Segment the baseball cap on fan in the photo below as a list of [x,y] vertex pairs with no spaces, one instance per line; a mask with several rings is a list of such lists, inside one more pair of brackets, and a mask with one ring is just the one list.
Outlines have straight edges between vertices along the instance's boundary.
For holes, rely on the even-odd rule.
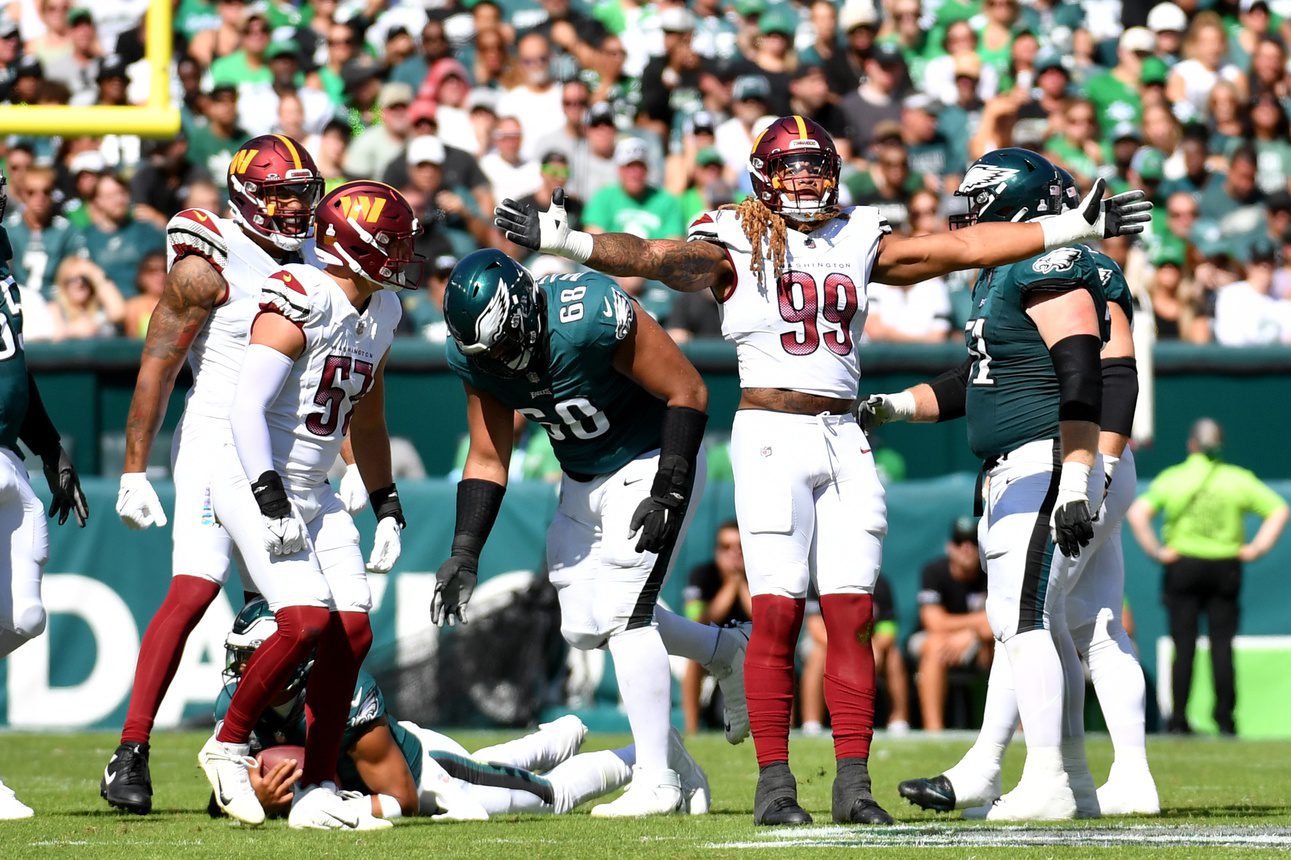
[[446,156],[445,148],[439,138],[433,135],[423,135],[414,138],[408,142],[406,161],[408,165],[413,166],[426,163],[442,166]]
[[978,539],[978,523],[975,518],[968,516],[963,516],[955,519],[951,525],[950,538],[951,542],[959,543],[970,541],[977,543]]
[[614,153],[614,163],[619,166],[626,166],[637,163],[648,163],[648,151],[645,143],[640,138],[630,137],[621,140],[617,143]]
[[1183,32],[1187,29],[1188,23],[1187,16],[1179,6],[1172,2],[1162,2],[1153,7],[1148,14],[1146,21],[1147,28],[1154,32]]

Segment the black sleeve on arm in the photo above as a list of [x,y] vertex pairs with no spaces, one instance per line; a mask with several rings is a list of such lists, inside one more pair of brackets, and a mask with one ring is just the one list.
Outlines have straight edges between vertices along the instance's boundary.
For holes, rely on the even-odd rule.
[[24,420],[19,431],[19,438],[32,452],[43,459],[57,457],[61,439],[46,410],[40,395],[34,378],[29,370],[28,375],[28,404]]
[[665,410],[661,433],[661,460],[672,456],[681,457],[692,470],[703,440],[708,417],[706,413],[689,407],[673,406]]
[[1101,365],[1102,372],[1103,394],[1100,426],[1102,430],[1117,433],[1127,437],[1131,435],[1139,389],[1136,360],[1132,357],[1104,359]]
[[1095,335],[1073,335],[1056,342],[1049,351],[1060,390],[1059,421],[1085,421],[1097,424],[1100,422],[1103,399],[1102,371],[1099,355],[1102,346],[1101,339]]
[[506,490],[502,485],[482,479],[464,479],[458,482],[455,530],[452,548],[452,555],[467,555],[478,558],[496,520]]
[[971,356],[958,366],[947,371],[936,377],[929,383],[938,405],[938,423],[963,417],[965,413],[966,390],[973,363]]

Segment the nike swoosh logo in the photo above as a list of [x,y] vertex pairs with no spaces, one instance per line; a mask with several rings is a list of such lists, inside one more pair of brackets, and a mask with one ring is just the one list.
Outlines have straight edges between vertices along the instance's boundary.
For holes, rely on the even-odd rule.
[[624,486],[628,486],[637,483],[644,479],[637,477],[637,478],[625,479],[623,483]]
[[216,775],[216,795],[218,805],[224,809],[234,799],[224,792],[221,779],[217,770]]
[[118,775],[117,773],[109,773],[105,768],[104,779],[105,784],[110,785],[114,782]]

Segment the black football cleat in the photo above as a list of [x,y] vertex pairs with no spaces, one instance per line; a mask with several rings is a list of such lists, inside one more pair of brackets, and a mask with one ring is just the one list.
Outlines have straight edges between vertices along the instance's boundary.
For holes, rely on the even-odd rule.
[[845,758],[838,761],[838,772],[832,789],[832,817],[835,823],[850,824],[885,825],[894,823],[893,818],[873,799],[866,758]]
[[956,808],[956,799],[953,786],[943,774],[932,778],[922,778],[903,781],[898,786],[899,793],[913,804],[927,810],[942,812],[950,812]]
[[796,781],[786,762],[773,762],[760,770],[755,799],[754,821],[755,825],[772,826],[803,825],[812,823],[812,817],[797,803]]
[[149,767],[149,744],[127,744],[123,743],[116,750],[105,768],[100,787],[101,796],[113,807],[144,816],[152,810],[152,790]]

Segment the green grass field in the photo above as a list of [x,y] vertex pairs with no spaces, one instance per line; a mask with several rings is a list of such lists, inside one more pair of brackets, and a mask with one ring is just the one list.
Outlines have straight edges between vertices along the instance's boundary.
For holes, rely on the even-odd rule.
[[[954,762],[969,742],[965,739],[877,738],[871,764],[878,800],[899,819],[895,828],[836,827],[828,819],[833,754],[826,738],[794,738],[792,747],[803,805],[817,817],[816,826],[792,829],[755,828],[750,820],[756,771],[751,741],[732,749],[716,734],[690,741],[691,750],[710,775],[715,806],[710,816],[622,822],[590,819],[582,810],[563,817],[513,817],[488,822],[436,823],[426,820],[401,820],[393,830],[370,834],[294,832],[277,820],[253,832],[205,815],[208,788],[194,761],[204,735],[172,732],[154,738],[152,761],[155,795],[154,814],[144,818],[112,812],[98,796],[99,772],[117,741],[108,734],[0,734],[0,775],[38,814],[33,820],[0,823],[0,858],[72,856],[125,858],[362,857],[600,858],[639,855],[677,857],[756,855],[779,858],[859,849],[888,857],[961,856],[984,857],[1041,856],[1209,857],[1291,849],[1291,742],[1152,739],[1149,751],[1164,809],[1159,819],[1124,818],[1041,827],[1003,827],[922,812],[897,797],[899,779],[936,774]],[[1090,741],[1090,760],[1097,779],[1106,773],[1111,749],[1104,737]],[[1023,752],[1015,742],[1005,766],[1006,788],[1018,777]],[[471,749],[499,740],[497,735],[465,734],[458,737]],[[610,747],[624,740],[613,736],[591,736],[586,749]]]

